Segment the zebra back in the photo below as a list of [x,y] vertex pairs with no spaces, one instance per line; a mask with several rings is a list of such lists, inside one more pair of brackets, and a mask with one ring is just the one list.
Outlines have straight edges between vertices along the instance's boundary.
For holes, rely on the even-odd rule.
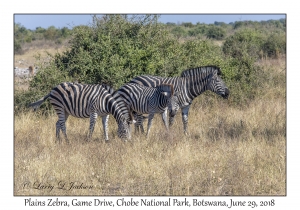
[[211,65],[212,66],[203,66],[195,68],[189,69],[186,70],[181,73],[181,77],[195,76],[200,75],[201,75],[206,72],[211,71],[217,70],[217,74],[220,75],[221,75],[221,69],[219,67]]

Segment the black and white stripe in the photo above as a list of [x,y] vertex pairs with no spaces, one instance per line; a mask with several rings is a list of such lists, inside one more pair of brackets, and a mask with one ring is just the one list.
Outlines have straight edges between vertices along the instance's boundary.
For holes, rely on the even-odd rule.
[[144,87],[146,86],[131,83],[127,83],[118,90],[118,92],[123,98],[126,104],[128,104],[131,110],[139,114],[149,114],[148,119],[147,136],[149,133],[150,129],[155,112],[156,113],[160,113],[165,124],[168,130],[167,115],[167,106],[171,98],[174,94],[173,85],[165,84],[158,85],[155,87]]
[[[142,85],[149,87],[155,87],[161,84],[172,84],[175,92],[179,92],[179,95],[171,100],[173,108],[175,107],[170,114],[170,126],[173,124],[175,115],[176,115],[178,109],[181,108],[182,114],[182,119],[184,128],[184,132],[187,133],[188,118],[188,114],[190,106],[194,98],[198,96],[205,91],[209,90],[227,99],[229,95],[229,91],[225,84],[221,78],[221,71],[219,67],[213,66],[203,66],[197,68],[189,69],[182,72],[180,77],[161,77],[157,76],[145,75],[139,76],[131,80],[130,83],[134,83]],[[136,124],[136,126],[142,126],[137,124]]]
[[60,129],[63,133],[67,142],[69,143],[66,132],[66,125],[65,123],[69,115],[80,118],[90,118],[90,125],[88,139],[92,136],[97,117],[97,116],[101,116],[105,135],[105,140],[108,140],[108,122],[109,114],[112,114],[116,120],[118,125],[118,136],[123,139],[130,139],[130,123],[132,123],[132,115],[129,111],[128,106],[124,102],[121,96],[117,94],[112,95],[109,86],[81,84],[77,83],[61,83],[61,84],[53,88],[50,93],[38,101],[28,105],[31,107],[38,108],[48,97],[58,116],[58,120],[56,124],[56,134],[57,140],[61,141],[60,138]]

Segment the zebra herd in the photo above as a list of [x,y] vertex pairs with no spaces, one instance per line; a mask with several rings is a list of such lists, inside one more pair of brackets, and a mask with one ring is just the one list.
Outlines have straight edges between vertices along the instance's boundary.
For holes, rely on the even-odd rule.
[[[148,114],[147,136],[148,136],[154,115],[157,113],[161,114],[166,129],[173,124],[175,116],[180,107],[182,114],[182,120],[185,134],[187,133],[188,113],[192,100],[208,89],[209,90],[227,99],[229,95],[229,91],[220,76],[221,72],[220,68],[216,66],[204,66],[196,68],[190,69],[183,71],[179,77],[164,77],[145,75],[136,77],[116,91],[108,85],[91,85],[75,83],[62,83],[52,89],[49,94],[28,106],[37,109],[48,97],[58,116],[58,120],[56,124],[56,138],[61,143],[60,134],[61,129],[68,144],[69,142],[66,132],[66,121],[69,115],[80,118],[90,118],[90,124],[88,138],[89,140],[92,135],[97,117],[101,116],[106,143],[108,140],[108,121],[110,113],[114,117],[118,125],[117,135],[124,140],[131,139],[131,124],[135,123],[136,132],[140,127],[142,132],[144,131],[143,122],[146,118],[142,114]],[[167,110],[169,110],[169,122],[167,119]]]

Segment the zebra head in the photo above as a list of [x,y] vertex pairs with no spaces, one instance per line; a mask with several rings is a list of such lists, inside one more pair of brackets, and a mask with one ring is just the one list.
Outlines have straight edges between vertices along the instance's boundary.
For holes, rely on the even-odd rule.
[[120,120],[118,122],[118,137],[125,141],[128,139],[130,140],[131,138],[131,124],[133,124],[137,121],[135,121],[133,116],[131,112],[130,113],[128,106],[128,113],[122,116]]
[[180,94],[180,92],[175,92],[173,96],[171,96],[169,100],[168,107],[170,117],[174,117],[179,109],[180,108],[179,104],[179,100],[178,97]]
[[216,67],[213,71],[211,75],[211,79],[208,86],[208,89],[217,94],[221,96],[225,99],[228,99],[230,91],[229,90],[220,76],[222,73],[221,74],[221,69]]

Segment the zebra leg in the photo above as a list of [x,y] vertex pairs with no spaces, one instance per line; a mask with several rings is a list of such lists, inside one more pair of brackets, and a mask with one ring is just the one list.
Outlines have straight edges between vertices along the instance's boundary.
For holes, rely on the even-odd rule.
[[108,123],[109,115],[105,115],[107,116],[103,116],[102,119],[103,128],[104,132],[105,140],[107,143],[109,139],[108,138]]
[[89,141],[91,137],[94,130],[95,123],[98,115],[96,114],[98,113],[93,112],[95,113],[91,113],[90,118],[90,125],[88,137],[88,141]]
[[174,116],[170,116],[169,121],[169,127],[171,127],[174,123],[175,114]]
[[148,117],[148,124],[147,133],[147,137],[148,137],[150,130],[150,129],[154,115],[154,113],[150,113]]
[[169,130],[169,127],[167,117],[167,108],[162,114],[161,112],[162,119],[167,130]]
[[69,141],[67,137],[66,130],[66,121],[69,115],[67,113],[63,112],[63,113],[58,114],[59,118],[56,124],[56,140],[60,143],[61,143],[60,132],[61,129],[62,131],[63,135],[64,133],[64,138],[65,138],[67,143],[69,143]]
[[61,125],[60,127],[60,123],[59,119],[56,123],[56,142],[59,141],[57,142],[61,143],[60,135]]
[[140,126],[141,130],[141,133],[146,133],[144,132],[143,121]]
[[188,122],[188,114],[190,106],[187,106],[183,108],[182,111],[182,120],[184,128],[184,132],[187,136],[188,132],[187,133]]
[[67,137],[66,130],[66,122],[68,118],[69,114],[67,113],[65,113],[64,116],[64,121],[62,123],[62,131],[64,135],[66,141],[69,145],[69,141]]
[[142,114],[135,113],[135,119],[136,117],[135,121],[136,119],[135,128],[135,133],[139,133],[139,128],[141,128],[141,133],[144,133],[143,122],[145,118],[144,117]]
[[135,134],[138,133],[139,133],[139,125],[135,125]]

